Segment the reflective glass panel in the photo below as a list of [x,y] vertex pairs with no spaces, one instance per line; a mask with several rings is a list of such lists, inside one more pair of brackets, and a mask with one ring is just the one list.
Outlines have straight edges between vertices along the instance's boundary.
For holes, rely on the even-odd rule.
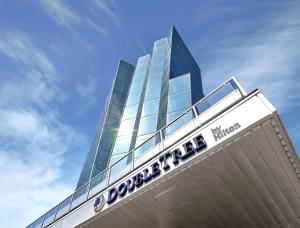
[[171,122],[184,112],[186,109],[184,109],[170,113],[167,114],[167,123],[170,123]]
[[150,72],[151,74],[150,78],[152,77],[156,77],[162,75],[164,64],[163,66],[163,62],[158,63],[160,64],[152,64]]
[[72,196],[69,197],[59,204],[59,206],[55,219],[59,218],[69,212],[71,200],[72,198]]
[[175,78],[169,81],[169,94],[177,93],[181,93],[187,90],[190,90],[190,80],[189,76],[179,76],[181,77]]
[[163,130],[163,135],[166,136],[167,136],[173,133],[180,128],[186,124],[194,118],[192,110],[188,110],[190,111],[186,113],[180,117],[172,123],[165,128]]
[[168,101],[168,112],[171,112],[183,109],[186,109],[191,106],[191,94],[189,93],[186,93],[178,95],[173,95],[169,96]]
[[147,88],[155,86],[160,86],[162,82],[162,75],[158,75],[160,76],[152,77],[148,79]]
[[132,94],[135,94],[135,96],[138,94],[140,94],[142,90],[143,86],[143,82],[138,82],[140,83],[134,83],[132,84],[130,89],[129,96]]
[[127,101],[126,106],[132,106],[130,105],[138,104],[140,100],[140,93],[135,93],[133,94],[129,94]]
[[149,100],[154,99],[160,97],[160,93],[161,87],[159,86],[160,87],[155,87],[147,88],[145,96],[145,100]]
[[125,156],[127,153],[126,151],[126,153],[116,154],[111,156],[110,165],[114,164],[115,163]]
[[236,84],[231,84],[231,82],[229,82],[223,87],[214,93],[207,97],[199,103],[196,106],[197,113],[199,114],[205,111],[212,106],[219,102],[228,95],[234,91],[236,87],[234,85]]
[[105,182],[107,174],[107,171],[103,171],[102,173],[98,175],[91,181],[90,185],[90,189],[94,188],[94,187],[103,182]]
[[134,118],[136,116],[138,108],[138,105],[134,105],[130,106],[127,106],[124,111],[124,113],[122,119],[124,120]]
[[57,211],[58,206],[55,207],[49,211],[47,212],[44,223],[43,222],[43,227],[45,227],[54,221],[56,211]]
[[111,166],[110,171],[110,175],[109,182],[110,184],[116,181],[120,178],[127,174],[128,173],[132,170],[132,152],[125,157],[118,161],[118,162]]
[[100,175],[96,176],[95,178],[91,180],[90,185],[90,189],[88,194],[88,198],[94,197],[93,196],[101,191],[106,187],[107,187],[108,180],[107,176],[108,172],[107,171],[103,171]]
[[143,155],[150,149],[158,143],[160,142],[159,135],[159,133],[157,133],[157,134],[153,136],[145,142],[142,145],[135,149],[134,154],[135,158],[141,157]]
[[43,216],[39,218],[39,219],[34,222],[34,226],[32,227],[37,228],[41,228],[45,217],[45,215],[43,215]]
[[158,113],[159,107],[159,99],[153,99],[155,100],[146,101],[143,106],[142,114],[141,115],[142,117],[155,114],[156,113]]
[[117,137],[115,145],[113,152],[113,154],[117,154],[121,153],[128,152],[130,145],[132,135],[127,135],[129,136],[121,137]]
[[167,38],[163,38],[154,42],[154,48],[158,48],[162,46],[165,46],[167,43]]
[[88,185],[86,185],[84,186],[79,189],[74,193],[72,201],[71,208],[72,209],[76,207],[86,201],[88,196]]
[[153,133],[150,133],[150,134],[139,136],[137,137],[135,147],[139,146],[141,144],[151,137],[152,135],[153,137]]
[[106,130],[103,135],[101,143],[101,147],[106,148],[104,149],[108,149],[110,150],[113,144],[115,138],[115,134],[117,134],[111,131]]
[[152,115],[154,116],[145,117],[141,118],[140,122],[138,135],[142,135],[151,133],[156,131],[157,123],[157,115]]
[[132,133],[134,128],[135,119],[130,119],[128,120],[122,120],[121,124],[119,129],[118,136],[127,135]]

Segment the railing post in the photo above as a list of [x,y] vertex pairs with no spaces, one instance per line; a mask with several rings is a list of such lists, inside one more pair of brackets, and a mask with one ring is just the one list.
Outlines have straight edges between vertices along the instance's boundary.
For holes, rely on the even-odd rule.
[[41,226],[42,228],[45,221],[46,215],[48,213],[45,213],[44,216]]
[[109,182],[111,171],[111,167],[113,166],[110,166],[108,170],[107,168],[108,173],[107,180],[107,184],[106,182],[107,188],[109,186]]
[[55,212],[53,221],[51,223],[55,221],[57,213],[59,208],[59,204],[58,204]]
[[233,81],[235,84],[239,92],[242,96],[243,97],[247,95],[246,91],[241,87],[239,83],[235,78],[236,77],[231,77],[230,81]]
[[77,192],[75,191],[72,195],[70,204],[68,212],[72,209],[71,208],[73,200],[74,194]]
[[201,123],[198,117],[199,116],[201,115],[199,114],[198,113],[196,109],[196,107],[194,104],[192,107],[192,110],[196,120],[196,124],[198,124],[198,126],[201,126]]
[[133,171],[135,167],[134,163],[135,157],[135,150],[133,150],[132,153],[132,171]]
[[195,107],[195,106],[192,106],[192,109],[195,119],[198,115],[197,111]]
[[160,142],[164,141],[163,140],[162,130],[159,130]]

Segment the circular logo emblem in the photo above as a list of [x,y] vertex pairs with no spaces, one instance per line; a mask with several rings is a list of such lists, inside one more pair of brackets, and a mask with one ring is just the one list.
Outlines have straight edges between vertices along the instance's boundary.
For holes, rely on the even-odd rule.
[[96,197],[94,204],[94,208],[95,212],[100,212],[104,206],[105,204],[105,199],[103,195],[99,195],[101,196]]

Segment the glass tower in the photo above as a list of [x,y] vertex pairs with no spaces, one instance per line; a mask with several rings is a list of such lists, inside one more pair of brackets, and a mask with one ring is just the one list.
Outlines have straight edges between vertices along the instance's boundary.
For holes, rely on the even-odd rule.
[[[167,37],[154,42],[153,50],[150,54],[140,57],[137,62],[136,67],[122,60],[120,61],[113,85],[110,93],[106,100],[105,107],[97,127],[95,136],[93,140],[85,161],[77,186],[79,188],[102,171],[108,166],[116,162],[126,155],[130,151],[152,136],[157,131],[174,119],[189,107],[204,96],[202,88],[201,74],[200,69],[178,33],[173,26]],[[143,156],[138,153],[134,156]],[[184,118],[189,118],[188,115]]]

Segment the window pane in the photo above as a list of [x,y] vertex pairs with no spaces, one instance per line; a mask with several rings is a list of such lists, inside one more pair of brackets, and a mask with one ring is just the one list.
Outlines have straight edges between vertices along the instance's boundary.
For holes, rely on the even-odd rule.
[[147,65],[143,65],[145,64],[141,65],[138,65],[135,71],[133,81],[134,83],[139,82],[145,81],[144,80],[147,67]]
[[107,128],[114,129],[118,126],[118,121],[120,120],[110,117],[109,117],[107,121]]
[[170,112],[177,111],[182,109],[186,109],[191,106],[191,97],[190,93],[185,93],[183,94],[177,95],[173,95],[169,96],[168,101],[168,112]]
[[133,94],[129,94],[127,101],[126,106],[132,106],[130,105],[138,104],[140,100],[140,93],[135,93]]
[[111,165],[115,163],[121,159],[121,158],[126,157],[124,156],[128,153],[122,153],[120,154],[113,155],[111,156],[110,165]]
[[165,128],[163,130],[163,135],[167,136],[171,134],[183,126],[187,123],[194,118],[192,110],[191,110],[187,113],[186,113]]
[[151,76],[154,75],[152,76],[157,76],[162,75],[164,65],[163,62],[159,62],[159,64],[152,64],[150,72]]
[[129,135],[125,137],[118,137],[116,140],[115,146],[113,152],[113,154],[117,154],[122,153],[130,151],[129,150],[131,140],[131,136],[133,135]]
[[120,107],[119,107],[114,104],[113,105],[112,103],[110,112],[113,113],[114,113],[114,117],[117,118],[119,118],[120,117],[122,113],[121,112]]
[[151,133],[156,131],[157,123],[157,115],[154,115],[152,116],[141,118],[140,122],[138,135],[142,135]]
[[130,119],[128,120],[124,120],[122,121],[119,129],[118,136],[127,135],[132,133],[134,128],[135,119]]
[[101,142],[101,146],[106,149],[110,150],[113,144],[116,134],[117,133],[115,133],[111,131],[106,130],[103,134],[102,140]]
[[182,76],[178,78],[175,78],[169,81],[169,94],[177,93],[181,93],[186,90],[190,90],[190,78],[186,76]]
[[160,76],[152,77],[148,79],[147,88],[155,86],[160,86],[162,82],[162,73]]
[[144,64],[147,65],[148,62],[150,58],[150,57],[149,53],[148,55],[143,56],[138,59],[138,61],[137,65],[138,65],[142,64],[140,65]]
[[169,123],[173,121],[175,119],[187,109],[181,109],[183,110],[172,112],[173,113],[168,113],[167,118],[167,123]]
[[138,105],[132,105],[134,106],[129,106],[125,108],[124,113],[122,118],[123,120],[130,119],[135,117],[137,113]]
[[156,113],[158,113],[159,105],[159,99],[153,99],[155,100],[148,101],[144,103],[142,113],[141,115],[142,117],[155,114]]
[[145,96],[145,100],[149,100],[154,99],[160,97],[160,92],[161,88],[159,87],[154,87],[150,88],[147,88]]
[[153,133],[150,133],[150,134],[139,136],[137,138],[135,146],[136,147],[143,143],[144,142],[152,136],[153,136]]
[[143,84],[143,82],[139,82],[137,83],[132,83],[129,94],[140,94],[142,90]]
[[167,43],[167,39],[165,38],[163,38],[154,42],[154,47],[155,49],[160,48],[166,45]]
[[111,102],[116,105],[121,107],[126,101],[126,95],[123,93],[121,93],[115,92],[111,98]]

